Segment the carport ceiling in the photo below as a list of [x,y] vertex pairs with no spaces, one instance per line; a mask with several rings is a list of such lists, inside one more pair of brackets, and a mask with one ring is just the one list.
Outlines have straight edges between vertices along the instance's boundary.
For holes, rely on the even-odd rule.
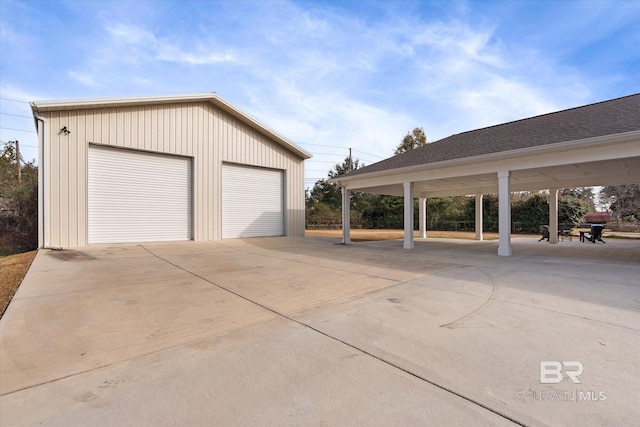
[[[635,184],[640,183],[640,156],[628,158],[578,163],[573,163],[512,171],[511,178],[511,191],[532,191],[553,188],[565,188],[608,185]],[[418,180],[414,182],[414,194],[419,197],[434,197],[479,194],[489,194],[498,192],[498,181],[495,172],[446,178]],[[399,196],[403,196],[403,183],[359,188],[356,191]]]

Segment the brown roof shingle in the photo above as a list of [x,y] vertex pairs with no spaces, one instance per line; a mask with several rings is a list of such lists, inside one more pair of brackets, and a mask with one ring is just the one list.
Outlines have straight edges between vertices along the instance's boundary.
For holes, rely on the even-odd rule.
[[352,176],[381,171],[462,158],[558,143],[640,130],[640,93],[619,98],[570,109],[456,134],[421,147],[381,161],[354,171],[344,176]]

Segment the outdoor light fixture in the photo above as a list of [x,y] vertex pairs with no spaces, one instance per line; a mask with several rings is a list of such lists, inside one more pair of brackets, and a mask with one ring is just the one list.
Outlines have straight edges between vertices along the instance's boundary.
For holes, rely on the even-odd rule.
[[71,133],[68,129],[67,126],[66,126],[62,127],[62,128],[59,133],[60,134],[64,133],[65,135],[69,135]]

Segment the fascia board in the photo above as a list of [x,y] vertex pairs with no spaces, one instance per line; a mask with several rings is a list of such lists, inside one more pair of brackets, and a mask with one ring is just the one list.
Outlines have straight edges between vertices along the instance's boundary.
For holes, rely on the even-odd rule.
[[[537,155],[551,155],[569,151],[578,151],[582,152],[587,149],[627,143],[636,138],[640,138],[640,130],[617,134],[546,145],[475,156],[430,163],[421,164],[412,166],[349,176],[332,178],[329,182],[340,185],[361,180],[391,176],[406,176],[418,171],[426,169],[433,170],[464,167],[471,165],[486,165],[506,160],[511,160],[517,158],[530,158]],[[640,156],[640,144],[638,144],[631,156]]]

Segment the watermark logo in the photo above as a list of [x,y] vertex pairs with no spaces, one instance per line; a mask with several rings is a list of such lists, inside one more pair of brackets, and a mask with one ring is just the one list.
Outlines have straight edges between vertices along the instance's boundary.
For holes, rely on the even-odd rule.
[[583,390],[538,390],[528,389],[530,390],[518,391],[518,399],[525,402],[546,401],[573,402],[592,402],[605,401],[607,396],[605,391]]
[[[537,390],[529,389],[518,392],[518,399],[525,402],[546,401],[581,402],[594,402],[607,400],[607,396],[605,391],[601,391],[582,389],[576,389],[575,386],[568,390],[560,390],[547,387],[546,388]],[[550,385],[559,384],[564,380],[568,383],[577,384],[581,384],[580,376],[586,371],[583,363],[579,361],[540,361],[539,372],[539,380],[540,384]]]
[[561,382],[565,376],[571,380],[575,384],[580,384],[581,382],[578,377],[584,372],[584,365],[578,361],[540,361],[540,384],[557,384]]

